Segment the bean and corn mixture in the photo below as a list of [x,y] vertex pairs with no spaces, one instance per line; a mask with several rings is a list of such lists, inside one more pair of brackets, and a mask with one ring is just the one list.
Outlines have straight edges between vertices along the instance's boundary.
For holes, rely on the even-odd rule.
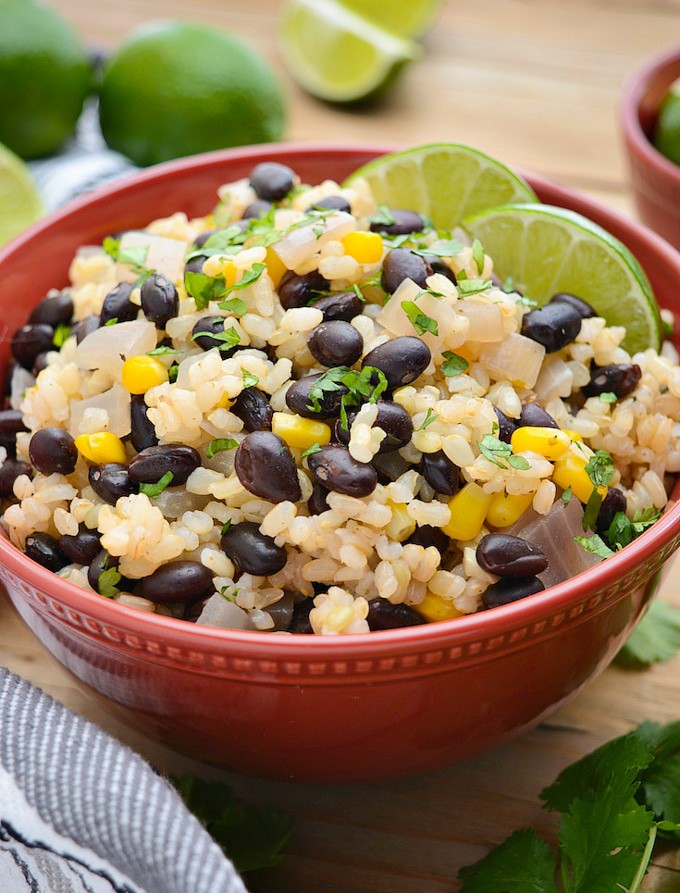
[[416,211],[377,206],[363,181],[347,189],[330,180],[309,188],[286,166],[263,162],[246,179],[222,186],[214,212],[191,221],[182,212],[79,250],[71,265],[69,287],[49,292],[14,336],[6,408],[0,411],[0,490],[7,534],[30,558],[76,585],[128,606],[207,625],[321,635],[363,633],[448,619],[514,602],[578,573],[629,542],[656,520],[667,501],[668,477],[680,469],[680,371],[672,345],[630,356],[620,347],[626,331],[608,326],[580,296],[558,293],[541,309],[496,276],[482,245],[461,231],[440,232]]

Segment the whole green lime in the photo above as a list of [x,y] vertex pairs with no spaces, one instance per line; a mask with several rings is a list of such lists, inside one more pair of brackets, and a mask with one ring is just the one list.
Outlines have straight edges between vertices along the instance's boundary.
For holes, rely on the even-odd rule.
[[169,21],[154,23],[133,34],[110,60],[104,71],[100,92],[99,114],[102,132],[108,145],[124,154],[137,164],[145,166],[173,158],[215,149],[277,140],[281,137],[285,118],[283,97],[273,73],[259,55],[230,35],[198,24]]
[[25,160],[55,152],[73,132],[90,86],[91,66],[82,43],[69,25],[52,11],[27,0],[0,0],[0,141]]
[[654,145],[660,152],[676,164],[680,164],[680,80],[672,85],[661,104],[653,138]]

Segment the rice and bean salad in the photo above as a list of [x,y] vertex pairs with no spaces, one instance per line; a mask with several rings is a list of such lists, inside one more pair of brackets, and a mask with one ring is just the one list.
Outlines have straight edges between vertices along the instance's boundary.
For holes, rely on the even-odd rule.
[[310,188],[282,164],[262,163],[247,178],[221,186],[215,210],[198,220],[179,213],[79,250],[71,264],[69,286],[49,293],[13,337],[7,407],[0,412],[2,522],[12,542],[33,559],[77,586],[131,607],[213,626],[323,635],[363,633],[458,617],[518,600],[576,574],[624,546],[656,520],[667,502],[670,476],[680,470],[680,369],[672,345],[630,356],[622,347],[625,329],[608,326],[580,296],[560,293],[541,309],[496,276],[482,245],[461,231],[438,232],[421,213],[376,205],[364,180],[344,189],[330,179]]

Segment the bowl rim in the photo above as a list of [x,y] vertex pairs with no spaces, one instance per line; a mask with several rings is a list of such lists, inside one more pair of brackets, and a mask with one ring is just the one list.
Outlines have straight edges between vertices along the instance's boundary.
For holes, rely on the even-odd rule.
[[[340,636],[285,636],[262,631],[226,629],[199,625],[163,615],[147,613],[116,603],[69,583],[31,560],[5,537],[0,535],[0,566],[51,598],[101,623],[122,626],[129,632],[147,638],[159,637],[168,645],[194,650],[201,645],[217,650],[234,650],[254,656],[263,650],[270,659],[317,659],[322,656],[366,657],[393,652],[396,644],[416,650],[491,636],[544,620],[546,615],[561,612],[621,581],[626,574],[651,562],[680,533],[680,503],[671,499],[665,512],[653,526],[621,551],[594,567],[530,597],[502,607],[449,620],[407,628]],[[39,221],[0,250],[0,263],[47,231],[88,210],[95,211],[113,195],[136,191],[150,181],[177,176],[201,166],[219,168],[229,162],[280,156],[343,155],[354,157],[361,152],[379,155],[402,148],[392,144],[360,143],[316,143],[282,142],[209,152],[156,165],[73,200]],[[680,254],[655,233],[643,225],[574,190],[537,175],[516,169],[532,186],[549,190],[560,200],[577,202],[581,207],[609,217],[621,229],[633,232],[653,253],[661,255],[680,272]]]
[[[620,116],[622,121],[624,137],[632,148],[640,155],[646,164],[657,169],[664,175],[680,183],[680,166],[664,156],[653,144],[644,131],[641,125],[639,113],[641,102],[653,80],[675,64],[680,65],[680,48],[676,47],[662,54],[650,57],[624,84],[620,102]],[[680,76],[680,70],[678,75],[669,81],[669,85]]]

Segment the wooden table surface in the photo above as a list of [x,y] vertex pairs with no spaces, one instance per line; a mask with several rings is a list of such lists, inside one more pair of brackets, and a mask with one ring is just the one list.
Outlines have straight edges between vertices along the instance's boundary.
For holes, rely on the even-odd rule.
[[[680,0],[448,0],[425,41],[424,59],[409,69],[381,106],[360,111],[341,110],[319,103],[301,92],[287,76],[276,49],[275,22],[281,4],[275,0],[192,0],[191,5],[175,0],[45,0],[71,21],[89,44],[110,50],[136,25],[155,18],[189,18],[230,29],[262,52],[278,73],[290,107],[286,138],[307,141],[335,140],[382,141],[410,145],[441,140],[465,142],[505,161],[577,188],[632,216],[633,212],[618,124],[618,105],[624,80],[645,60],[680,41]],[[555,820],[541,810],[537,794],[567,764],[645,719],[668,721],[680,718],[680,657],[639,674],[612,667],[539,728],[511,744],[447,770],[398,782],[358,786],[307,786],[258,780],[196,764],[122,726],[100,705],[90,700],[36,641],[0,595],[0,661],[130,745],[161,771],[194,773],[227,780],[238,795],[282,807],[294,818],[295,828],[284,864],[249,878],[250,889],[264,893],[446,893],[460,889],[454,877],[461,866],[473,863],[516,828],[531,826],[551,836]],[[658,851],[644,889],[661,893],[680,890],[680,853]],[[680,563],[666,573],[662,596],[680,602]]]

